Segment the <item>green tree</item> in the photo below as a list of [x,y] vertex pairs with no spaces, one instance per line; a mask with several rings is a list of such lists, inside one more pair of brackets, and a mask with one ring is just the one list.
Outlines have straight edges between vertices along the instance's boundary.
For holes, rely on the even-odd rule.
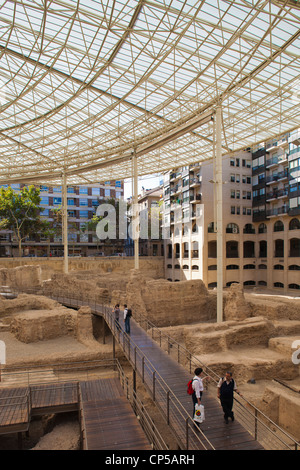
[[40,190],[32,185],[31,186],[22,188],[19,192],[15,191],[10,187],[0,189],[0,229],[4,229],[11,230],[17,239],[19,248],[19,256],[22,256],[22,243],[26,238],[39,233],[43,234],[47,232],[49,224],[40,217],[42,210],[39,205],[41,200],[40,195]]

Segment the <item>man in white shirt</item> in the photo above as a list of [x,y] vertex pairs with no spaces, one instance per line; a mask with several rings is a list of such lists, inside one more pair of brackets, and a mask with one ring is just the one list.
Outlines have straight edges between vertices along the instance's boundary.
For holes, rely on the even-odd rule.
[[[194,417],[195,410],[195,406],[196,404],[200,405],[201,404],[201,400],[203,393],[204,388],[203,384],[203,380],[207,379],[209,377],[208,376],[203,378],[202,376],[203,372],[203,368],[196,368],[194,372],[195,375],[192,381],[192,387],[194,391],[192,395],[193,403],[193,415]],[[195,426],[199,424],[195,422]]]

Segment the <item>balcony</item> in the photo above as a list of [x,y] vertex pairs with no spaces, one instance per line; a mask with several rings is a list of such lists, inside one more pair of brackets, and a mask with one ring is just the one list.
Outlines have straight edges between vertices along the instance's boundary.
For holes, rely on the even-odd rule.
[[266,216],[269,217],[275,217],[279,215],[283,215],[288,213],[289,207],[288,205],[285,205],[280,207],[271,209],[266,211]]
[[182,174],[181,172],[175,172],[171,174],[170,177],[170,181],[174,181],[180,178]]
[[198,177],[200,178],[190,178],[190,186],[193,187],[200,185],[201,185],[202,179],[202,177]]
[[193,203],[197,203],[201,202],[202,198],[202,195],[200,194],[196,194],[198,195],[194,195],[190,196],[190,202]]
[[288,189],[281,189],[283,190],[274,191],[276,192],[271,192],[266,195],[266,201],[271,202],[269,201],[275,200],[281,198],[289,197],[288,196]]
[[288,169],[285,169],[285,170],[276,174],[266,177],[266,184],[269,184],[276,183],[279,181],[281,181],[288,178]]
[[179,194],[182,190],[182,186],[180,185],[176,185],[175,187],[170,189],[170,195],[172,195]]
[[266,161],[266,168],[269,168],[274,167],[282,163],[283,163],[287,162],[288,158],[287,159],[287,154],[285,154],[283,155],[271,158]]
[[271,142],[267,144],[266,149],[267,152],[270,152],[278,148],[279,147],[287,146],[289,142],[286,136],[278,140],[274,140]]
[[289,143],[293,143],[295,145],[300,146],[300,133],[296,133],[298,134],[295,134],[289,137],[288,141]]

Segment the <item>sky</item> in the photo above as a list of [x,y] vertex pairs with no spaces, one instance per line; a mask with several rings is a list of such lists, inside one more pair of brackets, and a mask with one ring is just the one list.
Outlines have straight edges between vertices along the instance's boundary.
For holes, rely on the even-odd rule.
[[[138,191],[140,194],[143,186],[145,190],[149,189],[153,189],[160,185],[161,179],[162,181],[162,176],[160,175],[149,175],[147,176],[139,177],[138,186]],[[132,179],[125,179],[124,184],[124,199],[126,199],[132,196]]]

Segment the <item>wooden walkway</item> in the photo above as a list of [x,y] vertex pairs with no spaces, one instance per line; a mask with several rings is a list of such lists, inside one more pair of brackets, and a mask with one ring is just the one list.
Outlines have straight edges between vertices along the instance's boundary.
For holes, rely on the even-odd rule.
[[83,439],[83,450],[150,450],[151,447],[125,395],[118,378],[102,379],[78,382],[45,384],[19,388],[0,388],[0,434],[17,433],[28,431],[31,417],[44,414],[74,411],[80,410],[81,418],[81,428]]
[[31,408],[29,399],[30,399],[29,391],[28,387],[20,387],[16,388],[0,389],[0,434],[3,434],[15,432],[24,432],[28,430],[29,426]]
[[150,450],[151,446],[146,438],[140,425],[125,395],[118,379],[105,379],[80,383],[81,405],[82,409],[84,430],[83,449],[88,450]]

